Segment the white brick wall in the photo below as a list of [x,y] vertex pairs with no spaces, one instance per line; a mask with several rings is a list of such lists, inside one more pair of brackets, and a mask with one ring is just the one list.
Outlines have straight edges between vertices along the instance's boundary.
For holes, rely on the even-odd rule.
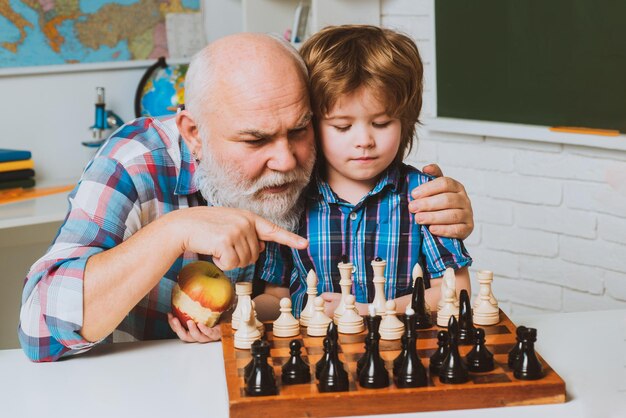
[[[471,197],[475,214],[476,230],[465,242],[474,259],[472,274],[479,269],[492,269],[496,277],[494,291],[503,309],[515,314],[561,311],[577,311],[622,308],[626,307],[626,152],[541,142],[430,132],[424,126],[418,131],[419,141],[407,161],[420,168],[427,163],[438,162],[445,173],[461,181]],[[402,30],[415,38],[425,63],[426,79],[423,116],[435,110],[433,0],[382,0],[382,25]]]

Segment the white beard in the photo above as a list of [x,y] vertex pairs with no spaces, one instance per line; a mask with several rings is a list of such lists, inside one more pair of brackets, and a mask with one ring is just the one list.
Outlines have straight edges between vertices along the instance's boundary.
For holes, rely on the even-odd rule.
[[[300,198],[304,188],[309,182],[314,163],[314,150],[312,159],[304,167],[299,166],[295,170],[285,173],[273,171],[266,175],[257,179],[249,180],[232,165],[225,164],[215,159],[203,140],[203,159],[198,162],[194,177],[195,185],[209,204],[218,207],[238,208],[248,210],[290,231],[296,231],[304,202]],[[266,188],[281,186],[289,183],[288,189],[280,193],[265,193],[261,191]]]

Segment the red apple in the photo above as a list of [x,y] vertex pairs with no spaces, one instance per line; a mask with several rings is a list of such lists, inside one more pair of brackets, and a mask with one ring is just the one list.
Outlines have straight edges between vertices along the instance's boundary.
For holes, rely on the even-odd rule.
[[178,275],[178,282],[174,287],[172,293],[172,310],[175,315],[185,327],[188,320],[192,320],[197,323],[202,323],[209,327],[214,326],[222,313],[229,308],[234,297],[233,288],[229,279],[220,269],[211,262],[203,261],[195,261],[182,268]]

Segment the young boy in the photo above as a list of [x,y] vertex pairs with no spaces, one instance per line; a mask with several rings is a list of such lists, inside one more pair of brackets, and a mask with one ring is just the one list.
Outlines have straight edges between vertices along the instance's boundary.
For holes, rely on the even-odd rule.
[[470,286],[467,267],[472,261],[460,240],[432,236],[427,227],[416,224],[408,208],[411,190],[432,178],[401,162],[411,148],[422,103],[422,62],[414,42],[406,36],[390,30],[371,26],[341,26],[325,28],[306,41],[300,51],[308,67],[318,149],[316,177],[304,194],[306,202],[298,233],[309,239],[310,245],[306,250],[291,250],[291,260],[284,250],[282,258],[276,253],[267,256],[276,258],[275,267],[288,276],[294,314],[298,316],[304,304],[307,271],[314,269],[319,279],[318,290],[326,301],[326,313],[332,313],[340,300],[339,272],[337,265],[345,254],[355,267],[352,292],[355,296],[359,312],[364,315],[374,296],[372,260],[379,256],[387,262],[385,293],[387,299],[396,299],[397,311],[402,312],[410,301],[412,286],[411,270],[418,261],[424,270],[427,302],[434,307],[439,299],[440,278],[447,267],[456,269],[457,291]]

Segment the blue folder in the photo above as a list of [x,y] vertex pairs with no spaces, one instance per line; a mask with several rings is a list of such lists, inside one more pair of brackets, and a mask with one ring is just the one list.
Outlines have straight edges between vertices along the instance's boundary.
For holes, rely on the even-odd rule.
[[5,162],[16,161],[27,160],[31,158],[31,152],[29,151],[20,150],[0,149],[0,162]]

